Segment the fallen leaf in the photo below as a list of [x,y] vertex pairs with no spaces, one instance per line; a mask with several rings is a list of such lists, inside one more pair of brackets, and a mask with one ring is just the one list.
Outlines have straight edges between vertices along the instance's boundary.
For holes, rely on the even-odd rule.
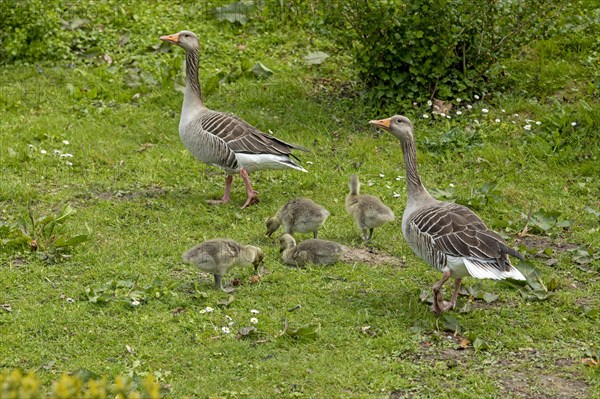
[[1,306],[0,304],[0,308],[1,308],[8,312],[12,312],[12,308],[10,304],[2,304]]
[[249,279],[249,283],[252,284],[256,284],[256,283],[260,282],[260,276],[258,275],[252,275]]
[[581,360],[582,364],[592,367],[598,367],[599,363],[598,361],[592,358],[585,358]]
[[129,345],[125,345],[127,352],[131,354],[135,354],[135,350],[131,347]]
[[459,345],[460,349],[467,349],[469,347],[470,341],[466,338],[463,337],[460,341]]
[[139,146],[141,147],[137,147],[139,148],[135,150],[138,152],[142,152],[150,148],[154,147],[154,144],[150,143],[144,143]]

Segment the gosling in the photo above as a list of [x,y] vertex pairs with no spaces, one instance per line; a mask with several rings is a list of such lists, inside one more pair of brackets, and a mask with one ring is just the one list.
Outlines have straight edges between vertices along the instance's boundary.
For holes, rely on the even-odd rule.
[[306,198],[296,198],[287,202],[283,207],[279,209],[276,215],[269,218],[266,222],[267,231],[266,235],[270,237],[282,224],[286,234],[293,235],[294,232],[304,233],[313,232],[313,237],[318,238],[318,230],[324,223],[327,218],[330,214],[325,208],[311,200]]
[[311,239],[305,240],[296,245],[295,239],[289,234],[283,234],[280,239],[280,243],[283,262],[288,265],[302,267],[309,263],[317,265],[327,265],[335,263],[348,251],[347,247],[332,241],[317,239]]
[[386,223],[394,220],[394,212],[388,207],[378,198],[372,195],[360,194],[360,182],[358,176],[354,174],[350,176],[349,185],[350,191],[346,197],[345,204],[346,210],[353,218],[357,226],[362,232],[362,237],[364,241],[368,241],[372,240],[374,228],[379,227]]
[[248,245],[242,245],[231,239],[222,239],[218,238],[205,241],[182,254],[183,261],[193,264],[203,271],[214,274],[214,287],[223,290],[222,281],[222,277],[228,270],[237,265],[244,267],[252,265],[257,274],[258,268],[264,257],[264,253],[260,248]]

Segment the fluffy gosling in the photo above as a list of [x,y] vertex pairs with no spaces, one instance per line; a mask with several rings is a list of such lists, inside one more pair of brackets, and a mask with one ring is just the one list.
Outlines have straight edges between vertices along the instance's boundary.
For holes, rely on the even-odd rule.
[[346,197],[345,204],[346,210],[353,218],[357,226],[362,232],[362,237],[364,241],[368,241],[372,240],[374,228],[382,226],[385,222],[390,222],[394,220],[394,212],[388,207],[378,198],[372,195],[360,194],[360,182],[358,176],[354,174],[349,178],[349,193]]
[[325,265],[332,264],[338,261],[345,252],[347,252],[347,248],[340,244],[332,241],[317,239],[311,239],[305,240],[297,244],[294,238],[289,234],[283,234],[280,239],[281,252],[284,263],[293,266],[302,267],[309,263],[317,265]]
[[203,242],[185,252],[182,256],[183,260],[196,266],[203,271],[214,274],[214,286],[218,289],[223,289],[222,282],[222,277],[228,270],[237,265],[244,267],[252,265],[256,273],[260,264],[265,256],[260,248],[248,245],[242,245],[231,239],[212,239]]
[[323,224],[330,214],[325,208],[311,200],[306,198],[296,198],[290,200],[282,207],[278,211],[276,215],[269,218],[266,222],[267,231],[266,235],[270,237],[282,224],[284,232],[291,235],[295,232],[304,233],[313,232],[313,237],[318,238],[318,230]]

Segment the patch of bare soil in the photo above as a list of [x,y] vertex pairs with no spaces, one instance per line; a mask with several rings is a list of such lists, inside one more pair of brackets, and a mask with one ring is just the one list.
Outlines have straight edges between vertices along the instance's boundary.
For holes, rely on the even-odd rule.
[[518,373],[513,373],[500,379],[501,390],[506,393],[511,397],[533,399],[562,399],[581,398],[588,397],[589,393],[588,385],[583,381],[552,374],[530,373],[532,374]]
[[341,261],[348,263],[363,263],[372,266],[389,265],[395,268],[399,268],[403,266],[403,264],[399,258],[390,255],[382,251],[375,250],[370,248],[360,248],[348,247],[348,252],[342,257]]
[[166,194],[167,190],[161,187],[155,186],[136,191],[123,190],[119,190],[115,192],[103,192],[96,194],[97,197],[106,200],[133,200],[137,198],[154,198],[162,196]]
[[557,240],[551,238],[546,236],[542,236],[534,235],[527,234],[527,235],[522,236],[515,239],[515,244],[519,245],[523,245],[530,249],[534,249],[538,251],[542,251],[547,248],[551,248],[554,253],[562,253],[576,248],[579,246],[574,244]]

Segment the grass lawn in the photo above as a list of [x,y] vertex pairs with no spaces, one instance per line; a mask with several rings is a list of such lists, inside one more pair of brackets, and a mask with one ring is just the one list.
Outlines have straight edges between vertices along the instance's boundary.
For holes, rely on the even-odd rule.
[[[172,87],[183,58],[181,49],[147,55],[157,66],[156,84],[128,85],[105,65],[5,65],[0,70],[0,222],[9,225],[21,217],[55,215],[68,203],[76,212],[55,228],[54,237],[90,236],[86,242],[75,246],[65,259],[21,246],[5,245],[0,253],[0,369],[36,370],[47,390],[61,374],[85,370],[110,377],[154,375],[171,397],[250,398],[290,397],[323,398],[451,397],[600,398],[600,260],[600,156],[598,91],[589,86],[599,70],[584,63],[588,49],[563,51],[544,43],[509,64],[515,80],[538,74],[543,95],[517,90],[454,104],[449,119],[433,115],[426,103],[398,111],[414,121],[420,171],[424,184],[436,197],[467,204],[528,258],[521,268],[537,270],[530,288],[507,283],[465,279],[466,293],[455,310],[436,318],[419,296],[441,277],[411,252],[401,234],[401,218],[406,200],[403,158],[398,140],[367,127],[367,120],[391,116],[372,113],[355,94],[345,55],[323,39],[302,31],[287,34],[282,30],[252,34],[204,20],[205,26],[184,26],[202,33],[201,82],[209,81],[215,70],[239,62],[238,43],[247,45],[246,59],[261,62],[276,73],[265,79],[242,77],[205,94],[208,107],[237,114],[263,130],[313,150],[298,154],[308,172],[266,171],[251,175],[261,203],[241,211],[246,192],[239,176],[234,177],[231,203],[221,206],[208,206],[204,200],[221,198],[225,177],[220,170],[196,162],[179,139],[177,131],[182,95]],[[362,250],[364,257],[354,262],[302,269],[286,267],[279,256],[278,233],[267,239],[264,221],[288,200],[300,196],[309,197],[332,212],[319,236]],[[251,285],[251,269],[233,269],[223,281],[236,286],[232,295],[212,289],[212,278],[181,262],[181,254],[197,243],[218,236],[261,247],[266,253],[261,281]],[[351,173],[360,175],[364,193],[377,195],[396,212],[396,221],[375,230],[373,245],[367,249],[343,205]],[[322,66],[307,66],[301,59],[310,50],[330,51],[332,55]],[[257,330],[237,337],[239,329],[252,326]],[[175,33],[174,24],[161,34]],[[157,44],[158,37],[140,41]]]

